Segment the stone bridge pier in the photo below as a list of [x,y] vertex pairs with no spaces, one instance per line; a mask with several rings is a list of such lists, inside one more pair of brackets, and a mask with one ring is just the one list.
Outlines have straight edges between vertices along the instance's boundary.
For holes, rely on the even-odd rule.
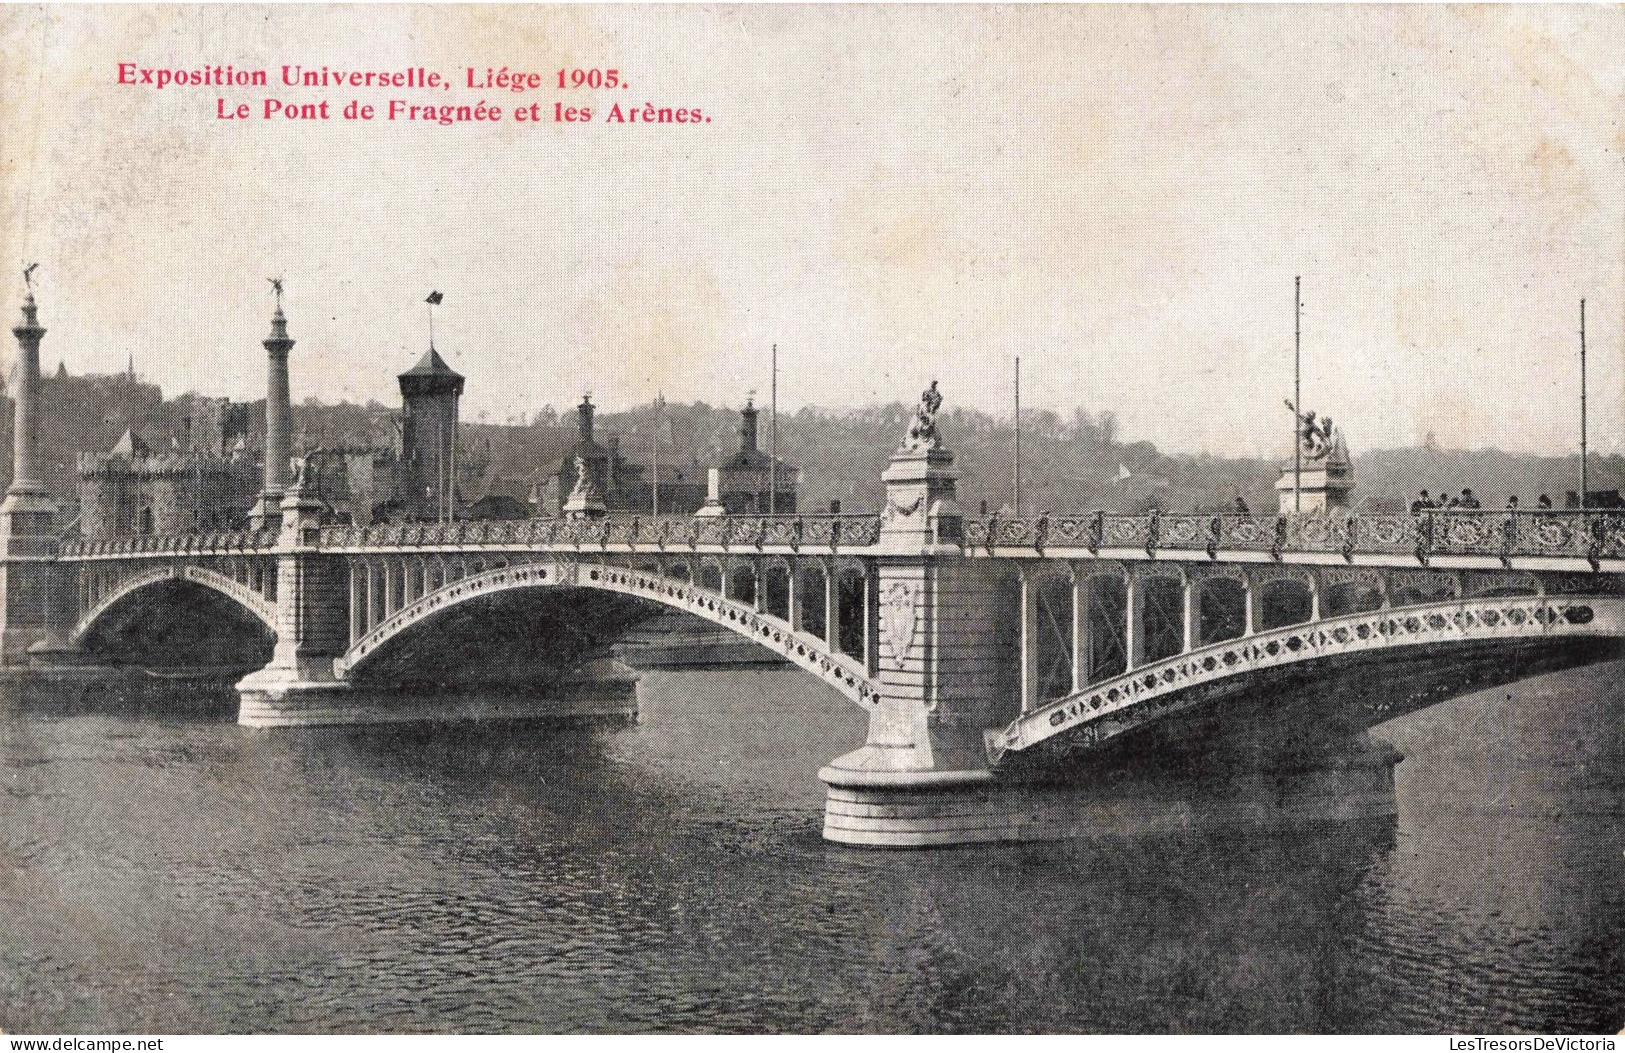
[[347,568],[342,558],[322,553],[319,543],[322,505],[295,487],[289,489],[279,501],[280,521],[275,558],[275,606],[273,628],[276,640],[270,663],[239,681],[239,723],[256,726],[356,722],[357,715],[351,685],[335,678],[333,662],[344,651],[349,635]]
[[992,600],[1000,593],[996,563],[963,559],[964,532],[951,453],[934,443],[896,452],[883,476],[887,493],[877,555],[878,650],[873,677],[878,689],[865,746],[828,764],[818,774],[828,787],[825,834],[831,840],[857,844],[928,844],[959,823],[964,804],[981,801],[995,779],[988,764],[983,731],[1007,723],[1019,711],[1019,678],[1008,661],[1009,612]]

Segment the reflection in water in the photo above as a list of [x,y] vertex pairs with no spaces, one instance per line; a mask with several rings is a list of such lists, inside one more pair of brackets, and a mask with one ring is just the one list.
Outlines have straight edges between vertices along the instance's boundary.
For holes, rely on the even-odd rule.
[[894,854],[823,843],[817,765],[862,742],[864,717],[806,676],[786,669],[648,673],[641,724],[611,732],[516,726],[245,731],[193,694],[164,707],[85,698],[55,705],[13,702],[0,711],[0,1027],[10,1031],[1104,1030],[1115,1031],[1617,1030],[1622,1016],[1621,790],[1625,773],[1616,664],[1544,678],[1417,713],[1380,729],[1409,756],[1399,770],[1399,821],[1271,835],[1180,835]]

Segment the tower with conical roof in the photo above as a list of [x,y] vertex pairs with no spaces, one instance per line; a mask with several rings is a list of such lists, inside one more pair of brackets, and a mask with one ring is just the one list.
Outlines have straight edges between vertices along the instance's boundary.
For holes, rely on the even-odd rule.
[[456,472],[459,402],[464,386],[464,377],[452,370],[436,351],[431,340],[430,347],[414,367],[398,376],[403,402],[401,471],[403,482],[402,503],[412,518],[433,521],[452,520],[456,514]]

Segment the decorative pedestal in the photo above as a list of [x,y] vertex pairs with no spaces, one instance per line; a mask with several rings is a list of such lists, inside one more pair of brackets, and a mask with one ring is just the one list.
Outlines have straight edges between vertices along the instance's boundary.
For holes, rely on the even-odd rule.
[[1321,513],[1349,508],[1349,495],[1355,486],[1351,466],[1346,463],[1334,464],[1319,462],[1314,467],[1304,466],[1299,474],[1301,478],[1301,499],[1295,501],[1294,478],[1294,465],[1290,463],[1283,465],[1276,485],[1280,514],[1305,513]]
[[249,514],[249,528],[256,532],[268,531],[273,532],[280,530],[282,519],[281,504],[284,495],[279,492],[262,492]]

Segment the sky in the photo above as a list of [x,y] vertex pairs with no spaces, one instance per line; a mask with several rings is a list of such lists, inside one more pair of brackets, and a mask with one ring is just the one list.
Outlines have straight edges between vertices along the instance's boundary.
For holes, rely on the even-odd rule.
[[[910,401],[934,378],[948,403],[1009,415],[1014,357],[1020,356],[1023,407],[1116,412],[1123,436],[1180,452],[1274,456],[1290,449],[1295,276],[1302,276],[1302,400],[1341,423],[1353,451],[1421,443],[1553,454],[1578,447],[1579,299],[1587,298],[1591,449],[1625,449],[1625,13],[1619,6],[1391,7],[1383,6],[189,7],[0,7],[0,295],[14,316],[25,263],[36,262],[46,370],[137,371],[171,393],[262,397],[272,275],[286,279],[294,399],[399,401],[395,379],[427,346],[427,293],[436,289],[435,345],[467,379],[464,419],[511,420],[591,394],[610,410],[665,398],[730,406],[769,396],[771,346],[778,344],[780,410]],[[406,103],[528,105],[699,107],[711,122],[695,124],[430,124],[336,119],[343,99],[383,104]],[[441,71],[455,90],[334,89],[329,122],[260,121],[264,98],[309,103],[324,94],[276,84],[281,64]],[[151,68],[267,68],[268,89],[119,85],[120,62]],[[539,91],[467,90],[463,70],[507,67],[542,73]],[[617,69],[628,88],[557,90],[558,69]],[[219,120],[218,101],[251,104],[254,120]]]

